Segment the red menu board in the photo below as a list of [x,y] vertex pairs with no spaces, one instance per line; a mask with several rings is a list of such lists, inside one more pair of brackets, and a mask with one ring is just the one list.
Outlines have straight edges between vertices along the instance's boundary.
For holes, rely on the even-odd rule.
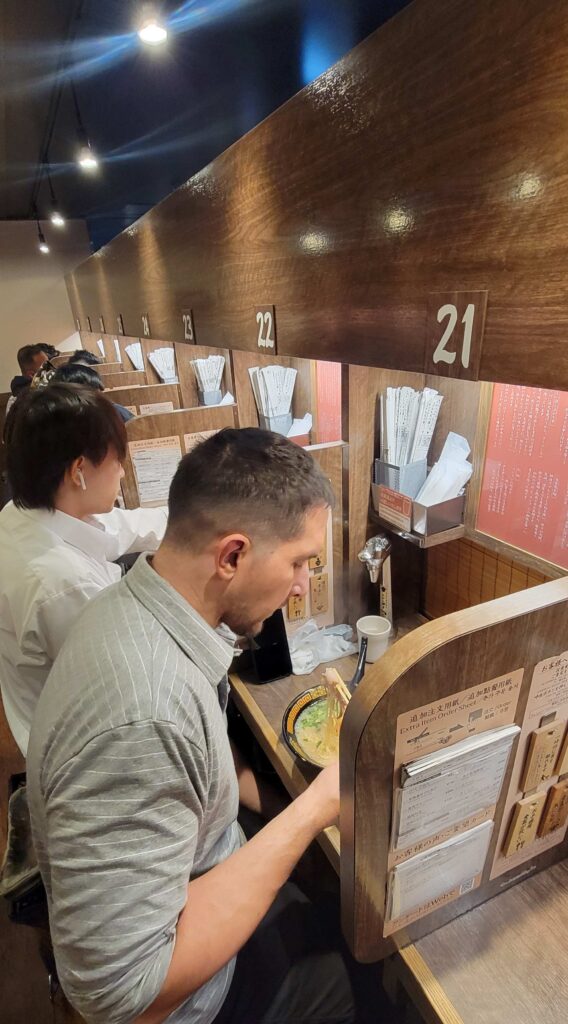
[[477,522],[478,530],[568,569],[568,393],[508,385],[496,384],[494,388],[487,447]]

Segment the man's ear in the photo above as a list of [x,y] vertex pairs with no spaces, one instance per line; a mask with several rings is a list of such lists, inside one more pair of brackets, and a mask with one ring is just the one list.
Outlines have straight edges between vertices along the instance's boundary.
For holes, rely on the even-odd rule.
[[235,534],[222,538],[218,551],[217,564],[217,570],[222,577],[229,581],[234,575],[237,569],[239,562],[250,549],[251,546],[250,541],[245,535]]

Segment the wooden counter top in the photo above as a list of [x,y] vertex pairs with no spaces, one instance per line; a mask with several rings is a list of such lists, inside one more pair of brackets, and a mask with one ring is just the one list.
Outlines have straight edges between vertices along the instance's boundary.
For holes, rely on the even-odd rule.
[[415,948],[450,1000],[463,1024],[562,1024],[568,1020],[567,938],[568,934],[568,862],[563,861],[510,888],[505,892],[463,915],[415,943]]
[[[399,982],[428,1024],[564,1024],[568,1017],[568,976],[566,970],[566,942],[568,914],[568,862],[559,863],[520,883],[400,951],[385,962],[385,984],[395,999]],[[317,770],[299,762],[291,753],[283,740],[281,726],[284,709],[294,696],[320,681],[322,665],[312,675],[287,677],[270,684],[258,684],[236,674],[230,676],[234,700],[291,796],[296,796],[309,784]],[[339,832],[331,827],[318,840],[335,869],[339,874]],[[333,663],[345,679],[351,678],[357,660],[353,656]],[[405,625],[398,635],[424,620],[420,619]]]

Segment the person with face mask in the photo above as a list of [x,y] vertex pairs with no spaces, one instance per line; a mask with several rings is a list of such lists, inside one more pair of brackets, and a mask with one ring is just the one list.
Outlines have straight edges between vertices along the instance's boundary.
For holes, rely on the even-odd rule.
[[53,662],[67,634],[88,601],[121,577],[121,569],[114,561],[126,553],[156,549],[166,529],[165,509],[139,509],[128,511],[113,507],[119,492],[127,443],[124,425],[110,402],[100,392],[67,384],[52,384],[48,388],[27,391],[10,411],[6,424],[7,470],[13,498],[0,512],[0,684],[6,717],[17,744],[25,757],[34,709]]
[[333,496],[329,481],[308,452],[279,435],[253,429],[223,429],[183,457],[170,487],[168,529],[156,554],[142,556],[127,576],[86,609],[62,649],[40,698],[28,751],[28,783],[34,842],[48,898],[50,926],[59,977],[66,996],[88,1023],[267,1024],[286,1020],[350,1024],[354,1019],[353,997],[343,961],[287,878],[313,838],[337,818],[339,807],[338,765],[325,768],[309,788],[243,846],[237,822],[240,787],[226,731],[227,675],[234,649],[216,630],[223,623],[237,634],[258,634],[264,620],[292,596],[308,592],[309,559],[320,552]]

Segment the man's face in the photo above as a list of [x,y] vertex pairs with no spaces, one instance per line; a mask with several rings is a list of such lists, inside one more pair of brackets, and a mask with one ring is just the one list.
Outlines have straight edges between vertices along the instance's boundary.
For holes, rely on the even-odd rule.
[[35,374],[41,367],[48,358],[46,352],[40,352],[32,357],[31,365],[25,370],[23,375],[27,377],[31,380]]
[[239,563],[235,576],[227,592],[227,603],[222,617],[224,622],[238,635],[255,635],[259,633],[265,620],[277,609],[284,606],[291,596],[306,595],[309,585],[309,573],[308,560],[319,553],[323,547],[329,509],[317,506],[307,512],[301,533],[292,540],[284,542],[276,540],[273,545],[266,542],[253,545],[251,549]]

